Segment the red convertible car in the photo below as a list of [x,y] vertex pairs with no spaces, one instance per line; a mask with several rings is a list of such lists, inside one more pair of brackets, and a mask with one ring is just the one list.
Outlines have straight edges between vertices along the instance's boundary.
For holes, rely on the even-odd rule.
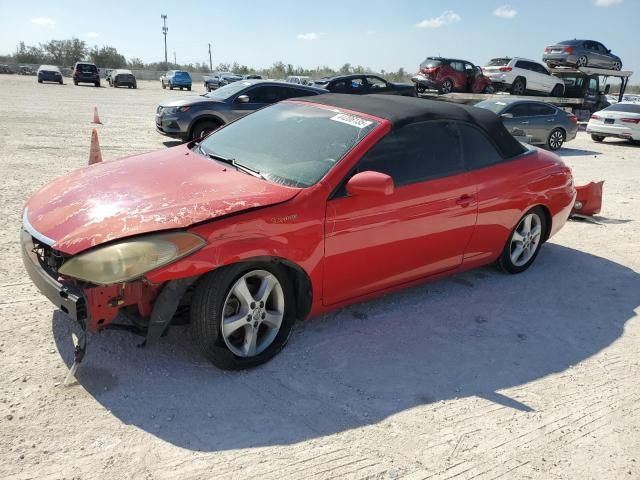
[[488,110],[398,96],[352,96],[330,94],[278,103],[227,125],[203,139],[169,149],[93,165],[51,182],[28,201],[23,215],[22,246],[25,267],[39,290],[87,331],[101,331],[117,319],[132,319],[150,341],[161,337],[180,306],[188,306],[194,339],[211,362],[222,368],[246,368],[268,361],[287,343],[294,321],[429,279],[496,262],[508,273],[523,272],[533,263],[543,243],[566,223],[576,195],[570,169],[553,153],[521,145],[505,130],[500,119]]

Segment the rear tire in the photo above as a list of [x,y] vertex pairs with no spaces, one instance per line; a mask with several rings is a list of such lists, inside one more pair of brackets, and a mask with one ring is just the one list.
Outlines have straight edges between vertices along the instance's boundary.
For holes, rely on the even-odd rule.
[[535,207],[528,211],[518,222],[516,226],[512,231],[500,257],[498,263],[502,270],[507,273],[514,274],[520,273],[529,268],[536,258],[542,245],[547,229],[547,221],[546,216],[541,207]]
[[583,67],[587,67],[588,65],[588,57],[585,55],[583,55],[577,59],[576,63],[576,67],[578,68]]
[[526,82],[523,78],[519,77],[514,80],[514,81],[511,87],[511,94],[514,95],[524,95],[526,91]]
[[442,84],[440,88],[440,93],[443,94],[447,94],[453,92],[454,86],[453,82],[449,79],[445,79],[442,83]]
[[187,90],[190,91],[191,91],[191,87],[187,87]]
[[162,89],[166,89],[166,86],[164,82],[161,82],[162,86]]
[[559,150],[562,146],[565,140],[566,136],[564,131],[560,128],[555,128],[550,132],[546,142],[546,146],[549,150],[554,151]]
[[593,141],[600,143],[604,141],[605,137],[603,136],[592,134],[591,137]]
[[[270,360],[287,344],[296,316],[294,290],[290,279],[280,265],[270,263],[256,262],[238,264],[215,270],[202,278],[196,287],[191,304],[191,329],[194,340],[206,358],[219,368],[229,370],[245,369],[257,366]],[[266,312],[267,318],[279,317],[280,321],[274,328],[270,321],[263,321],[265,314],[259,312]],[[261,291],[266,284],[274,284],[265,297],[261,297]],[[248,338],[254,339],[253,345]]]
[[613,65],[613,70],[620,71],[622,69],[622,65],[621,61],[615,61]]

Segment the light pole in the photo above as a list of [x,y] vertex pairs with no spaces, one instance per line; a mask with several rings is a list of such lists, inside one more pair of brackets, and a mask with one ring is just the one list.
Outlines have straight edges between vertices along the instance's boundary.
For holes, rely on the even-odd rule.
[[213,72],[212,65],[212,59],[211,44],[209,43],[208,45],[209,49],[208,54],[209,52],[210,68],[210,72]]
[[174,65],[177,69],[176,53],[175,50],[173,53],[174,57]]
[[162,33],[164,36],[164,42],[165,64],[165,70],[169,69],[168,68],[167,51],[167,41],[166,37],[168,32],[168,28],[166,25],[167,14],[161,14],[161,17],[163,21]]

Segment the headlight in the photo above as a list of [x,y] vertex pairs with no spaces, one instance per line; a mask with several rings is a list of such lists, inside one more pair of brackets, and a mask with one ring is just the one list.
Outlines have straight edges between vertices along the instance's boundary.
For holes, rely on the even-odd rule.
[[189,106],[183,106],[179,107],[165,107],[165,111],[169,114],[174,114],[187,112],[190,108]]
[[150,235],[120,242],[100,248],[90,252],[73,257],[62,265],[58,271],[62,275],[101,285],[121,283],[136,279],[150,271],[173,262],[203,247],[206,242],[199,236],[185,232],[174,232]]

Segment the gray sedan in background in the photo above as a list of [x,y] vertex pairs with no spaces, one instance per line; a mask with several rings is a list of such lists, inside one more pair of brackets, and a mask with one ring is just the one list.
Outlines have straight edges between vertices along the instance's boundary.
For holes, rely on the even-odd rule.
[[621,70],[622,66],[622,60],[601,43],[593,40],[581,40],[575,39],[563,41],[545,48],[543,56],[543,61],[551,68],[564,65],[578,67],[592,67],[615,70]]
[[190,140],[204,136],[223,125],[237,119],[265,106],[290,98],[310,96],[329,93],[324,89],[280,82],[257,80],[243,80],[232,83],[200,96],[189,96],[167,101],[158,106],[156,112],[156,128],[159,133],[167,136],[184,140]]
[[543,102],[504,98],[497,100],[487,100],[474,105],[477,107],[489,110],[502,117],[503,124],[515,137],[526,137],[529,144],[540,145],[555,151],[562,147],[564,142],[575,139],[578,129],[576,116],[552,105]]

